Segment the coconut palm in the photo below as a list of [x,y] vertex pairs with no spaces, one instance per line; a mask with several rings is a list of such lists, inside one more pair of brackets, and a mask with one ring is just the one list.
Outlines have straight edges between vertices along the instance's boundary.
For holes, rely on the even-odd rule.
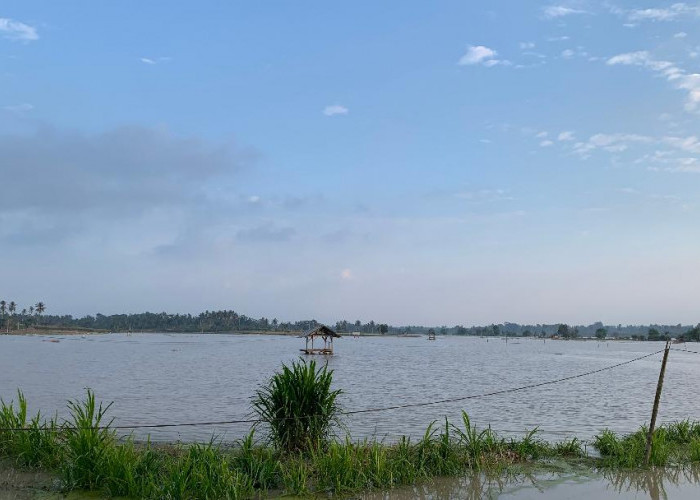
[[35,311],[38,317],[39,316],[40,318],[41,314],[45,311],[45,304],[42,302],[38,302],[35,306]]
[[[13,301],[11,301],[8,306],[8,310],[11,316],[11,319],[14,319],[15,314],[16,310],[16,303]],[[11,326],[10,322],[8,322],[8,333]]]

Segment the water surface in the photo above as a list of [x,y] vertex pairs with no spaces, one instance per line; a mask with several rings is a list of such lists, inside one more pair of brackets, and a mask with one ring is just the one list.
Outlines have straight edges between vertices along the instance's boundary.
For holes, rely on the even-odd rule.
[[[259,385],[284,363],[297,359],[304,340],[293,337],[257,335],[147,334],[112,334],[85,336],[0,336],[0,398],[13,399],[16,388],[22,388],[34,411],[65,414],[65,401],[83,397],[86,386],[95,390],[99,399],[115,402],[111,410],[116,425],[233,420],[250,418],[250,399]],[[335,373],[335,386],[344,390],[340,403],[348,410],[430,401],[477,394],[551,380],[601,368],[663,349],[663,343],[532,340],[464,337],[412,338],[376,337],[337,339],[335,356],[326,359]],[[463,408],[476,424],[509,434],[539,427],[545,439],[561,439],[572,435],[587,440],[605,427],[624,432],[634,431],[649,419],[661,359],[660,354],[610,371],[526,391],[450,403],[350,416],[346,421],[353,438],[375,437],[389,441],[404,433],[419,437],[432,420],[458,420]],[[700,378],[700,355],[673,351],[670,356],[660,411],[660,422],[700,417],[697,383]],[[149,433],[154,440],[206,440],[214,433],[234,441],[248,432],[249,424],[134,430],[137,438]]]

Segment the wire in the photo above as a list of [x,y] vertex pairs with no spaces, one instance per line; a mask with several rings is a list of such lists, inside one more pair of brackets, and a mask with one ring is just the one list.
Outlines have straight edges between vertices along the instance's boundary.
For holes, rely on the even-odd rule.
[[[340,412],[341,415],[352,415],[379,412],[399,409],[421,407],[468,400],[522,391],[563,382],[595,374],[620,367],[662,353],[664,349],[626,361],[602,368],[583,373],[549,381],[485,393],[427,402],[413,403]],[[240,419],[236,420],[201,422],[150,424],[142,424],[111,426],[107,428],[124,430],[202,426],[261,423],[261,419]],[[0,431],[26,431],[35,429],[23,428],[0,428]],[[73,427],[63,427],[55,430],[68,429],[76,429]],[[283,419],[297,419],[300,417],[286,417]],[[318,415],[310,415],[305,418],[312,418]],[[48,428],[42,430],[52,430]]]
[[591,375],[622,366],[653,356],[659,354],[665,350],[659,350],[659,351],[630,360],[606,367],[591,371],[559,379],[528,385],[507,389],[474,395],[428,402],[398,405],[387,407],[350,411],[344,413],[350,415],[355,414],[406,408],[419,407],[467,400],[521,391],[548,385],[550,385]]
[[691,353],[700,354],[700,352],[684,349],[672,348],[671,350],[675,351],[686,352]]

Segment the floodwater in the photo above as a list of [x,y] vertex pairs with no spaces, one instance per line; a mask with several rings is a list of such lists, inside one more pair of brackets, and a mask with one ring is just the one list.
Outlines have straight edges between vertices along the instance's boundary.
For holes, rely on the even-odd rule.
[[619,500],[697,500],[700,496],[700,468],[694,467],[682,468],[658,468],[645,471],[620,471],[601,473],[593,473],[582,470],[564,470],[545,473],[526,473],[490,478],[479,475],[456,479],[438,479],[421,485],[384,492],[367,493],[360,497],[364,500],[397,500],[422,499],[426,500],[471,499],[527,500],[531,499],[544,500],[596,500],[608,498]]
[[[99,400],[114,403],[110,411],[116,425],[225,421],[251,418],[250,401],[256,389],[281,366],[297,358],[304,340],[293,337],[257,335],[147,334],[110,334],[81,336],[0,336],[0,397],[9,402],[19,387],[27,396],[31,410],[64,416],[66,400],[83,398],[86,387],[94,389]],[[344,337],[335,341],[336,355],[325,359],[335,372],[334,385],[344,391],[339,401],[347,411],[433,401],[480,394],[566,377],[620,363],[662,349],[664,343],[535,340],[463,337],[440,337],[434,342],[422,337]],[[402,434],[421,436],[430,422],[447,417],[456,424],[464,408],[475,423],[512,436],[538,426],[544,439],[555,440],[575,436],[586,441],[605,427],[622,432],[633,431],[649,420],[661,360],[660,354],[609,371],[524,391],[440,404],[347,416],[347,427],[353,438],[373,437],[390,442]],[[700,355],[675,350],[670,354],[658,421],[700,418]],[[238,424],[134,430],[137,439],[149,434],[153,440],[208,440],[213,433],[233,442],[247,434],[251,424]]]

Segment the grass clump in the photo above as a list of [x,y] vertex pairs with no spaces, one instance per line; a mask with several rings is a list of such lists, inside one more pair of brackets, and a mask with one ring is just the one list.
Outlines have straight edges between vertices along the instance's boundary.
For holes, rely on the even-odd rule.
[[39,412],[28,421],[27,402],[22,392],[18,391],[17,409],[14,406],[14,402],[7,403],[0,399],[0,454],[12,458],[17,465],[23,466],[52,468],[58,464],[60,447],[58,426],[55,419],[43,420]]
[[[655,429],[652,438],[650,465],[659,466],[683,464],[690,462],[700,461],[700,422],[691,422],[686,420],[661,426]],[[631,468],[643,466],[645,456],[648,428],[643,426],[637,432],[623,436],[619,436],[611,430],[604,430],[600,435],[596,436],[593,446],[600,452],[602,465],[608,467]]]
[[100,483],[100,477],[106,455],[114,449],[115,433],[109,427],[112,421],[103,424],[104,417],[110,407],[111,403],[105,407],[101,403],[97,405],[94,393],[88,389],[86,398],[83,402],[69,401],[68,405],[71,417],[64,427],[62,435],[64,454],[64,459],[60,467],[64,483],[70,488],[95,489]]
[[252,403],[254,409],[261,421],[268,425],[271,440],[278,449],[285,452],[304,452],[316,446],[321,446],[327,442],[333,425],[338,424],[340,411],[337,398],[341,391],[331,389],[333,371],[326,367],[318,368],[315,361],[293,362],[291,367],[283,365],[281,372],[276,373],[264,387],[257,391]]

